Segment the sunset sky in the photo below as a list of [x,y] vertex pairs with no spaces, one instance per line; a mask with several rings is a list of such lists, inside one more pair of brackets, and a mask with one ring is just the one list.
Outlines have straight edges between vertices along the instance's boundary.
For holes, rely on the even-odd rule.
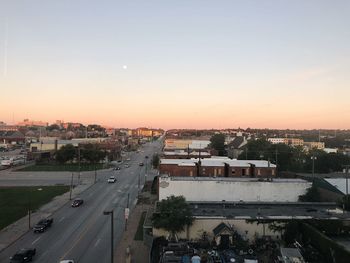
[[51,122],[58,120],[86,123],[96,123],[117,127],[206,128],[248,127],[255,128],[350,128],[350,1],[294,0],[260,1],[210,0],[137,0],[40,0],[0,0],[0,120],[10,124],[26,118]]

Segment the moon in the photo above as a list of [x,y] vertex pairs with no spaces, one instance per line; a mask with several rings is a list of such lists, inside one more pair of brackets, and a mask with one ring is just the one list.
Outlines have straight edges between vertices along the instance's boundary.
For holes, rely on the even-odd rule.
[[127,65],[123,65],[123,69],[126,70],[127,69]]

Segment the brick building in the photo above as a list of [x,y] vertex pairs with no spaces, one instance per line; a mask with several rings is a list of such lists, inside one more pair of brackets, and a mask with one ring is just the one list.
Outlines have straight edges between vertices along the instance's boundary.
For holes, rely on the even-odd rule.
[[230,159],[226,157],[214,157],[202,159],[195,158],[189,159],[160,159],[159,173],[171,176],[205,177],[272,177],[276,176],[276,165],[264,160],[242,160]]

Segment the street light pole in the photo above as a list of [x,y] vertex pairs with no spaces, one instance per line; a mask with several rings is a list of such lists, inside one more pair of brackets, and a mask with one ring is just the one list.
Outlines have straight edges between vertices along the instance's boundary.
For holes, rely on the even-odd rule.
[[315,179],[314,171],[315,165],[315,161],[317,158],[318,157],[314,156],[314,153],[312,157],[311,156],[312,162],[312,173],[313,183]]
[[111,263],[115,262],[114,261],[114,233],[113,216],[113,210],[106,210],[102,213],[105,215],[110,215],[111,217]]
[[73,171],[71,176],[70,191],[70,195],[69,200],[71,200],[72,196],[73,182]]

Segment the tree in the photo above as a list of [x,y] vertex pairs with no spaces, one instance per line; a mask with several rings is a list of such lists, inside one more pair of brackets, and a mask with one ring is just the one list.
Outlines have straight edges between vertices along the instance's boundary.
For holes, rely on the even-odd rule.
[[76,151],[75,152],[75,148],[72,144],[68,144],[63,146],[56,152],[56,160],[60,163],[62,164],[74,159]]
[[100,150],[96,145],[92,144],[89,144],[85,145],[81,152],[82,158],[91,163],[97,163],[104,159],[106,155],[104,151]]
[[152,217],[153,226],[156,228],[161,228],[166,230],[170,232],[172,237],[175,237],[177,232],[183,231],[185,226],[191,225],[193,221],[192,213],[190,207],[186,202],[185,198],[182,196],[171,196],[163,200],[158,203],[157,212],[154,213]]
[[159,156],[158,154],[154,154],[152,158],[152,165],[154,169],[157,169],[159,165],[160,159],[159,160]]
[[312,187],[308,189],[305,195],[303,195],[299,196],[299,201],[304,202],[320,202],[320,194],[316,186],[312,185]]
[[210,147],[218,151],[219,156],[224,156],[225,154],[225,135],[220,133],[221,134],[214,134],[210,139],[210,143],[211,141]]

